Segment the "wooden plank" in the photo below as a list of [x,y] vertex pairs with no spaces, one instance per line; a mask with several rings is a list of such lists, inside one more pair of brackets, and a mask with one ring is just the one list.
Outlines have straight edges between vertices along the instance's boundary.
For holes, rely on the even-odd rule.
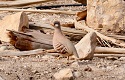
[[94,54],[94,57],[125,57],[125,54]]
[[25,33],[21,32],[14,31],[12,30],[8,30],[10,34],[9,35],[13,37],[10,37],[10,43],[14,46],[16,46],[14,47],[20,50],[24,50],[22,51],[27,50],[31,50],[40,48],[41,49],[52,49],[53,48],[52,43],[52,36],[50,35],[44,34],[38,31],[32,30],[33,31],[29,30],[31,31]]
[[[49,24],[44,24],[36,23],[34,24],[33,22],[29,22],[30,26],[31,24],[30,29],[31,27],[34,28],[40,28],[38,29],[42,28],[41,29],[43,28],[50,29],[54,30],[53,26]],[[86,33],[82,30],[77,30],[74,28],[62,27],[61,26],[61,30],[68,33],[78,34],[82,34],[85,35]]]
[[95,50],[96,53],[110,53],[108,54],[113,53],[117,53],[115,54],[120,53],[125,53],[125,48],[116,48],[104,47],[96,47]]
[[24,51],[14,51],[12,50],[0,51],[0,56],[18,56],[29,55],[40,54],[44,54],[46,52],[42,49],[35,49],[37,50]]
[[56,1],[54,0],[18,0],[14,1],[0,1],[0,7],[11,7],[24,6],[33,4],[46,2],[49,1]]
[[0,11],[12,11],[21,12],[19,11],[28,12],[32,12],[37,13],[35,12],[44,13],[49,13],[62,14],[69,14],[74,15],[78,12],[76,11],[67,11],[53,10],[35,10],[23,9],[19,9],[5,8],[0,8]]

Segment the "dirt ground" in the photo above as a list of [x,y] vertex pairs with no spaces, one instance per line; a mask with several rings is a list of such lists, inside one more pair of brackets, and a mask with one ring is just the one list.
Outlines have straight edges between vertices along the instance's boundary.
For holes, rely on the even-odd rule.
[[[61,70],[65,68],[71,68],[74,74],[75,72],[73,80],[125,80],[125,57],[110,57],[102,58],[94,57],[93,60],[84,60],[80,61],[68,60],[66,58],[62,58],[58,59],[59,58],[54,56],[48,55],[32,55],[32,56],[8,57],[0,57],[0,80],[55,80],[54,76],[53,75]],[[72,20],[76,17],[73,15],[59,14],[41,13],[33,13],[27,12],[28,17],[30,22],[39,23],[51,23],[56,20],[62,21],[61,22],[61,23],[65,23],[72,22]],[[77,3],[72,0],[56,0],[58,1],[53,1],[40,4],[39,5],[64,4],[70,4]],[[76,11],[83,10],[84,8],[84,6],[80,6],[82,7],[67,7],[55,8],[58,10],[72,10]],[[16,13],[14,12],[8,12],[4,11],[6,12],[0,12],[0,19],[2,19],[5,15]],[[34,6],[36,6],[35,4]]]

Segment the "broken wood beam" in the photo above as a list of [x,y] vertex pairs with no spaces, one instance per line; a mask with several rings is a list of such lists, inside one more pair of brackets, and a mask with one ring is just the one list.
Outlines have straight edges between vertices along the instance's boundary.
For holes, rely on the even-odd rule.
[[125,48],[116,48],[104,47],[96,47],[95,50],[96,53],[109,53],[107,54],[113,53],[117,53],[115,54],[120,53],[125,53]]
[[[34,49],[36,50],[24,51],[14,51],[12,50],[0,51],[0,56],[17,56],[30,55],[35,55],[40,54],[47,55],[57,56],[61,55],[59,54],[54,51],[54,52],[53,54],[51,50],[51,53],[49,53],[43,49]],[[125,57],[125,54],[94,54],[94,57],[111,57],[109,56],[114,57]]]
[[0,51],[0,56],[19,56],[28,55],[41,54],[45,54],[45,51],[42,49],[35,49],[37,50],[24,51],[14,51],[12,50]]
[[[53,26],[49,24],[43,24],[37,23],[29,22],[30,28],[35,29],[40,29],[45,28],[46,29],[50,29],[54,30]],[[83,36],[87,33],[82,31],[84,30],[76,30],[75,28],[61,27],[62,31],[64,32],[76,34],[82,34]]]
[[100,58],[109,57],[125,57],[125,54],[94,54],[94,57],[102,57]]
[[23,9],[19,9],[5,8],[0,8],[0,11],[13,11],[18,12],[23,11],[24,12],[28,12],[41,13],[49,13],[62,14],[67,14],[74,15],[78,12],[76,11],[68,11],[54,10],[37,10]]
[[[117,54],[125,54],[125,48],[115,48],[103,47],[96,47],[94,52],[96,53],[94,54],[98,53],[98,54],[103,53],[106,54],[104,53],[108,54],[112,54],[110,53]],[[55,53],[57,52],[53,49],[45,50],[49,53]]]
[[111,34],[107,35],[107,36],[111,37],[122,40],[125,40],[125,36],[122,35],[118,35]]
[[97,35],[98,36],[103,39],[113,43],[113,44],[123,47],[125,47],[125,42],[121,40],[118,40],[114,38],[106,36],[102,34],[91,28],[87,26],[85,26],[81,23],[83,22],[79,22],[75,21],[75,26],[80,27],[82,28],[80,29],[83,29],[87,31],[88,32],[95,32]]
[[23,51],[26,50],[30,50],[42,48],[40,49],[52,49],[53,48],[52,43],[52,36],[50,35],[44,34],[39,31],[34,30],[30,30],[30,31],[25,33],[21,32],[13,31],[14,30],[9,30],[8,29],[10,38],[10,42],[14,47],[15,45],[15,49],[16,48]]
[[76,6],[86,6],[86,4],[63,4],[61,5],[56,5],[44,6],[37,6],[36,9],[48,9],[61,7],[65,7]]

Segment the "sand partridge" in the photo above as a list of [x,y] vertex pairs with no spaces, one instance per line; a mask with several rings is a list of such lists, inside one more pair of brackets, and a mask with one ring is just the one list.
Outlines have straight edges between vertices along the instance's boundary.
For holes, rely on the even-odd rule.
[[53,39],[53,46],[55,50],[61,54],[63,54],[61,55],[66,57],[67,56],[68,57],[72,55],[75,55],[77,59],[78,58],[80,57],[78,55],[76,49],[71,41],[67,39],[65,35],[63,34],[61,30],[60,23],[59,21],[55,21],[53,25],[54,29],[55,29]]

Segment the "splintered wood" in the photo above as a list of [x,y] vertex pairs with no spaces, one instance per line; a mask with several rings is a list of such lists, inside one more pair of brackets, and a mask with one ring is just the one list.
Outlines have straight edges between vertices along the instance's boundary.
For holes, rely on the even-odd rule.
[[[17,49],[21,50],[25,51],[23,50],[27,50],[40,49],[38,48],[45,49],[52,49],[53,48],[52,45],[52,36],[50,35],[44,34],[39,31],[35,31],[31,30],[33,31],[30,30],[30,32],[25,33],[13,31],[11,30],[9,30],[10,34],[8,35],[12,36],[9,38],[11,39],[10,43],[16,47]],[[13,38],[14,37],[16,38]]]

